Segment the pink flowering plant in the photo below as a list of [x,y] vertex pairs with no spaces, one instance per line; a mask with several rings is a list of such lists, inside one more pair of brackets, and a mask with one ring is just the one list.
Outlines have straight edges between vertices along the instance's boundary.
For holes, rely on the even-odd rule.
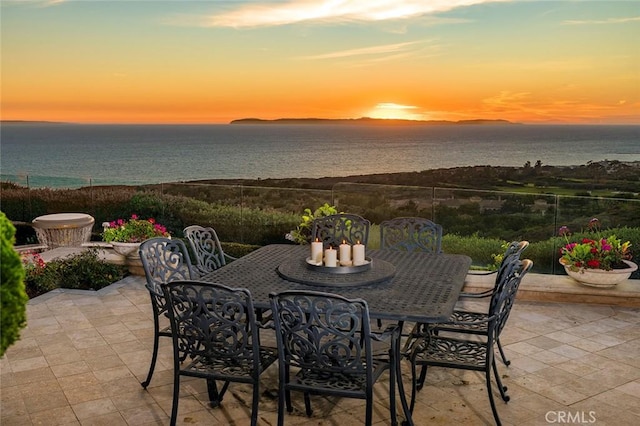
[[156,222],[154,218],[145,219],[141,219],[134,213],[129,220],[120,219],[110,222],[103,223],[103,231],[102,236],[104,241],[109,242],[115,242],[138,243],[150,238],[157,237],[169,237],[170,235],[164,226]]
[[602,236],[600,229],[600,224],[597,218],[593,218],[589,223],[589,231],[593,233],[593,238],[583,238],[578,242],[573,242],[569,241],[571,234],[570,229],[563,225],[557,233],[566,240],[566,244],[560,249],[560,260],[562,264],[568,267],[573,271],[578,271],[582,269],[596,269],[609,270],[628,267],[622,260],[631,260],[631,255],[629,249],[631,245],[630,241],[623,242],[613,234],[606,237]]
[[43,274],[46,267],[46,263],[44,261],[41,257],[40,254],[34,251],[27,251],[21,254],[21,259],[23,267],[26,273],[26,280],[33,279]]
[[37,252],[33,251],[21,252],[21,259],[23,267],[25,271],[25,290],[30,298],[34,297],[52,290],[57,287],[57,280],[60,268],[55,264],[48,265]]

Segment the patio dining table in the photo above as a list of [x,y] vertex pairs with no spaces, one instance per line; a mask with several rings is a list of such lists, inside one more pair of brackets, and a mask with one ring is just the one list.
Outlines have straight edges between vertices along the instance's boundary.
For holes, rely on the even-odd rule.
[[[325,268],[310,267],[307,262],[310,253],[309,246],[301,245],[274,244],[262,247],[202,277],[202,281],[217,282],[230,286],[246,288],[251,292],[256,309],[268,310],[270,306],[269,293],[297,289],[330,292],[349,298],[360,298],[367,301],[372,319],[391,320],[399,323],[408,322],[435,323],[447,320],[452,315],[472,260],[466,255],[449,254],[413,253],[384,250],[368,250],[366,254],[370,262],[369,267],[350,273],[336,273]],[[408,424],[413,424],[405,397],[398,363],[398,382],[403,410]]]

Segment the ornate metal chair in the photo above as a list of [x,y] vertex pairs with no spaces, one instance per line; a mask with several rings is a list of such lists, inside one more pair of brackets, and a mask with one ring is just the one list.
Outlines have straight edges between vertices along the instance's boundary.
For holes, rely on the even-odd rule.
[[[205,378],[211,405],[215,407],[221,403],[230,382],[251,383],[253,388],[251,425],[256,426],[259,400],[259,377],[277,358],[276,348],[261,346],[259,332],[254,313],[254,308],[250,292],[245,289],[234,289],[223,285],[193,281],[175,281],[161,285],[167,304],[173,337],[174,380],[171,425],[175,425],[177,417],[181,376]],[[222,387],[219,391],[215,381],[223,381]]]
[[[270,295],[279,357],[279,380],[278,425],[283,426],[285,404],[288,412],[292,411],[290,391],[303,392],[307,416],[312,414],[310,395],[321,394],[366,400],[366,410],[365,425],[372,425],[373,386],[386,369],[390,371],[390,411],[393,425],[397,424],[395,401],[395,378],[399,349],[399,328],[390,328],[378,337],[370,332],[368,304],[362,299],[348,299],[328,293],[294,290]],[[372,349],[372,339],[381,340],[388,336],[390,340],[389,351],[375,355]]]
[[416,217],[400,217],[381,222],[380,227],[380,249],[386,249],[412,252],[417,251],[431,253],[438,253],[442,252],[442,234],[443,230],[441,225],[435,223],[428,219]]
[[368,241],[370,223],[367,219],[355,214],[340,213],[338,214],[326,216],[314,219],[312,228],[311,241],[321,240],[325,247],[331,246],[335,248],[344,242],[352,245],[358,242],[366,246]]
[[[437,324],[434,328],[438,331],[460,332],[487,336],[488,330],[488,323],[485,321],[489,316],[488,312],[479,312],[461,309],[456,309],[450,319],[450,322]],[[476,299],[485,298],[489,298],[497,291],[499,291],[499,286],[503,283],[502,276],[504,275],[514,259],[520,259],[522,253],[529,245],[529,241],[515,241],[510,244],[505,252],[500,266],[497,272],[494,287],[483,292],[471,293],[461,293],[461,298],[472,298]],[[496,345],[500,353],[502,362],[507,366],[511,363],[506,357],[499,338],[496,338]]]
[[[443,230],[441,225],[435,223],[428,219],[416,217],[400,217],[388,220],[380,222],[380,249],[413,252],[442,253],[442,236]],[[378,328],[382,328],[382,322],[379,318],[377,321]]]
[[[412,388],[410,408],[413,411],[417,391],[423,387],[426,376],[427,366],[433,366],[480,371],[484,371],[488,394],[494,418],[497,424],[501,424],[494,400],[491,379],[492,372],[502,399],[508,403],[507,387],[503,385],[495,363],[494,346],[507,321],[522,279],[531,268],[533,263],[527,259],[521,261],[515,257],[506,265],[498,289],[491,297],[489,312],[487,318],[475,323],[486,323],[488,331],[484,340],[479,340],[475,338],[465,339],[459,334],[454,337],[444,336],[440,333],[423,334],[409,342],[410,351],[408,355],[412,365]],[[416,378],[417,365],[422,367],[420,378]],[[466,323],[464,325],[471,327],[476,324]]]
[[197,225],[193,225],[185,228],[183,232],[185,236],[188,240],[192,250],[196,257],[196,267],[197,271],[201,276],[214,270],[226,265],[227,261],[235,260],[236,258],[226,254],[222,248],[216,232],[212,227],[204,227]]
[[182,240],[157,237],[145,241],[140,244],[139,253],[146,279],[146,287],[150,293],[154,324],[154,338],[153,353],[147,378],[141,384],[146,389],[150,382],[156,365],[159,342],[159,337],[171,337],[170,326],[160,327],[161,317],[167,317],[167,310],[166,301],[162,292],[161,284],[176,280],[188,280],[194,278],[191,262],[186,246]]
[[[509,244],[502,258],[501,264],[496,271],[484,272],[485,275],[497,273],[493,288],[480,292],[471,293],[467,292],[462,292],[460,295],[461,298],[486,298],[491,296],[496,289],[496,287],[500,281],[501,275],[505,266],[510,262],[511,258],[516,257],[520,258],[523,251],[529,246],[529,242],[524,240],[522,241],[514,241]],[[477,271],[470,271],[471,274],[478,275]]]

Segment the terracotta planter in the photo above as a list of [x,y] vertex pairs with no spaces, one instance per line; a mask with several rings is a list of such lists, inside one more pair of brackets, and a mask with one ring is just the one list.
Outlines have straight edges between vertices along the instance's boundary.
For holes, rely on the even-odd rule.
[[564,265],[561,258],[560,262],[565,268],[565,270],[570,277],[582,284],[587,286],[605,288],[613,287],[630,277],[632,273],[638,269],[638,265],[630,261],[623,260],[629,267],[625,269],[615,269],[608,271],[600,269],[585,269],[583,268],[577,271],[572,271],[568,266]]

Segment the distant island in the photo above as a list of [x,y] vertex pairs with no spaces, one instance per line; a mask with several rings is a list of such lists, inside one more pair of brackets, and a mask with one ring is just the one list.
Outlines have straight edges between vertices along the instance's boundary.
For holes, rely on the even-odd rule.
[[282,118],[270,120],[255,118],[244,118],[231,121],[230,124],[321,124],[376,125],[511,125],[520,124],[501,119],[494,120],[480,119],[452,121],[442,120],[420,120],[398,119],[384,119],[365,117],[354,119],[334,119],[312,118]]
[[68,124],[70,123],[62,122],[50,121],[40,120],[0,120],[0,124]]
[[[344,125],[379,125],[406,126],[429,125],[519,125],[523,123],[516,123],[501,119],[492,120],[486,119],[461,120],[457,121],[435,120],[387,119],[363,117],[355,119],[334,119],[312,118],[284,118],[274,119],[246,118],[233,120],[228,124],[243,124],[247,125],[264,124],[281,124]],[[0,124],[78,124],[71,122],[63,122],[40,120],[0,120]]]

